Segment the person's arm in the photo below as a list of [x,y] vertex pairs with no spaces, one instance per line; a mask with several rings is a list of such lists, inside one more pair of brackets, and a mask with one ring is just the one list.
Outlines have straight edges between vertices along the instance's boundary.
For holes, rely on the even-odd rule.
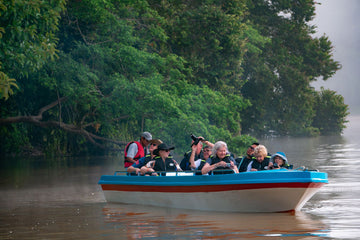
[[196,169],[195,160],[195,156],[197,147],[196,145],[192,145],[192,151],[189,159],[190,167],[192,170]]
[[231,160],[230,163],[231,166],[230,167],[235,173],[239,173],[239,171],[235,163],[235,160]]
[[204,143],[208,146],[212,148],[214,147],[214,144],[210,142],[207,140],[202,140],[203,144]]
[[206,162],[201,171],[202,175],[204,175],[211,171],[212,170],[214,170],[210,167],[212,166],[207,162]]
[[219,167],[226,167],[227,165],[227,163],[223,161],[221,161],[215,164],[209,165],[211,164],[207,161],[201,171],[202,171],[203,176],[204,175],[211,171],[212,171]]
[[154,173],[155,172],[153,168],[145,166],[143,166],[142,168],[141,166],[140,173],[142,175],[144,175],[148,173]]
[[138,151],[138,148],[136,143],[133,143],[129,145],[128,151],[126,159],[127,161],[132,163],[136,163],[136,160],[133,159]]
[[176,160],[173,159],[173,161],[176,167],[177,171],[183,171],[179,164],[178,164]]
[[248,172],[252,171],[252,165],[253,161],[252,161],[248,164],[246,172]]
[[127,172],[129,173],[136,172],[134,173],[139,174],[140,170],[139,168],[135,168],[133,165],[127,168]]

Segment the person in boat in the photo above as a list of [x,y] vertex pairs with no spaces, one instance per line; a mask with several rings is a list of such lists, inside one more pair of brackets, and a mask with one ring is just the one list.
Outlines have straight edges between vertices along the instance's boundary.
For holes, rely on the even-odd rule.
[[143,132],[140,137],[140,141],[133,141],[128,143],[125,148],[124,153],[124,167],[127,168],[138,161],[141,158],[148,154],[147,146],[152,139],[152,135],[148,132]]
[[[192,146],[192,150],[189,161],[191,170],[196,171],[201,171],[206,162],[207,159],[211,156],[212,152],[212,148],[208,145],[206,145],[202,150],[203,156],[202,154],[202,158],[198,158],[196,161],[195,158],[196,146]],[[200,172],[195,173],[198,175],[202,173]]]
[[[234,173],[238,173],[238,169],[236,166],[235,161],[231,156],[228,150],[227,145],[224,141],[219,141],[214,144],[213,151],[213,155],[209,158],[207,159],[205,164],[201,171],[203,175],[208,174],[211,170],[215,174]],[[217,171],[219,170],[225,170],[223,171]]]
[[164,143],[162,143],[153,152],[155,156],[153,160],[147,163],[146,167],[149,168],[147,172],[165,172],[182,171],[182,170],[176,160],[175,161],[171,155],[170,156],[170,151],[174,149],[174,147],[171,147]]
[[275,154],[271,156],[271,159],[268,166],[268,169],[274,169],[287,168],[287,169],[291,168],[291,165],[289,165],[287,158],[284,152],[276,152]]
[[269,155],[267,150],[265,146],[263,145],[258,145],[254,150],[254,156],[252,161],[248,164],[247,171],[255,171],[266,170],[268,167],[270,160],[271,156]]
[[184,154],[184,157],[180,163],[180,167],[185,171],[188,170],[192,170],[194,169],[194,165],[191,165],[190,158],[193,154],[194,155],[193,159],[202,159],[204,158],[203,154],[204,155],[202,148],[203,148],[203,143],[204,143],[208,146],[213,147],[213,144],[202,137],[201,136],[197,137],[196,137],[193,135],[191,135],[192,139],[191,147],[192,149]]
[[149,144],[149,154],[148,154],[144,157],[140,158],[138,161],[129,167],[127,168],[127,172],[132,174],[133,175],[145,175],[149,170],[146,166],[146,164],[152,160],[155,156],[153,152],[161,143],[164,143],[159,139],[152,139]]
[[253,142],[248,148],[246,152],[246,156],[244,156],[241,158],[236,158],[235,161],[237,166],[239,170],[239,172],[245,172],[247,171],[247,167],[252,160],[253,160],[254,154],[254,149],[260,144],[257,142]]

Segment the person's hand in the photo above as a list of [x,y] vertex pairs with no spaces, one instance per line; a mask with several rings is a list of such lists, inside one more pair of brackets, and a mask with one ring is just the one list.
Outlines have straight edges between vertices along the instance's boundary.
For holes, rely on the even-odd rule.
[[257,169],[253,168],[252,167],[250,171],[259,171]]
[[197,148],[197,145],[192,145],[191,148],[192,148],[192,152],[196,152]]
[[273,162],[269,162],[268,168],[266,169],[273,169],[274,167],[274,166]]
[[144,175],[149,172],[156,172],[151,168],[150,168],[143,166],[140,170],[141,175]]
[[227,167],[227,163],[224,161],[219,161],[221,162],[217,163],[218,164],[217,167]]

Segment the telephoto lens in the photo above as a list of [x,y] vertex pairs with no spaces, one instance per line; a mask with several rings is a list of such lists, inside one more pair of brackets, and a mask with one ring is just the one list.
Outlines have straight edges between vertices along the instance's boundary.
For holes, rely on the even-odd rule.
[[197,145],[199,143],[200,139],[201,138],[196,137],[196,136],[192,134],[190,135],[192,139],[194,142],[192,145]]

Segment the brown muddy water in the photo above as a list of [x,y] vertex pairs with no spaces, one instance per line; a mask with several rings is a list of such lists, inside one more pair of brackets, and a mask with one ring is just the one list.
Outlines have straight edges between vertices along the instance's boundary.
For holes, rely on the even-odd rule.
[[[249,239],[360,239],[360,117],[350,117],[350,127],[339,137],[295,138],[276,138],[262,139],[261,143],[266,145],[270,152],[284,151],[290,161],[295,167],[303,166],[329,173],[329,184],[324,187],[297,213],[262,213],[250,214],[195,211],[122,204],[110,204],[105,201],[100,187],[97,183],[102,174],[112,174],[114,170],[121,170],[122,157],[111,157],[70,158],[54,160],[39,158],[2,158],[0,164],[0,239]],[[263,204],[278,204],[269,202]]]

